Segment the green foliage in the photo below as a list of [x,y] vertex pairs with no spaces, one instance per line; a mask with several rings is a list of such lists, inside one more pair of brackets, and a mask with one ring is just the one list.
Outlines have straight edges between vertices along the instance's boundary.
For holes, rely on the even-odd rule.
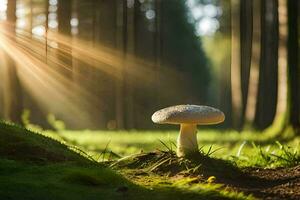
[[230,83],[230,61],[231,51],[231,40],[230,36],[227,36],[220,33],[216,33],[213,37],[202,37],[203,48],[210,62],[208,64],[210,68],[211,72],[210,91],[210,96],[213,97],[210,103],[215,102],[216,105],[218,102],[225,101],[223,96],[218,97],[216,94],[220,94],[225,86],[226,83]]
[[202,48],[201,40],[196,36],[194,24],[190,22],[188,11],[184,0],[165,0],[161,2],[164,16],[162,20],[163,26],[162,34],[163,42],[163,53],[162,55],[163,63],[174,68],[180,72],[185,76],[185,82],[189,82],[189,89],[193,94],[193,96],[204,102],[208,100],[209,89],[211,73],[208,67],[208,60]]
[[35,124],[31,123],[30,119],[31,113],[29,109],[24,109],[21,116],[21,120],[25,128],[26,128],[32,131],[37,132],[41,132],[43,131],[42,127],[39,126]]
[[57,131],[61,131],[65,130],[66,126],[65,128],[65,123],[63,121],[59,120],[57,120],[54,114],[48,114],[47,119],[48,123]]
[[22,114],[21,117],[22,122],[25,126],[29,124],[30,124],[30,110],[26,109],[24,109]]
[[299,165],[300,163],[299,145],[295,146],[296,147],[291,147],[287,145],[282,145],[280,142],[276,141],[275,144],[271,145],[271,144],[263,147],[254,143],[252,143],[253,149],[252,147],[251,154],[249,153],[241,155],[241,152],[243,147],[245,143],[243,143],[237,156],[233,156],[232,159],[240,166],[266,167],[270,168],[281,167],[291,167]]

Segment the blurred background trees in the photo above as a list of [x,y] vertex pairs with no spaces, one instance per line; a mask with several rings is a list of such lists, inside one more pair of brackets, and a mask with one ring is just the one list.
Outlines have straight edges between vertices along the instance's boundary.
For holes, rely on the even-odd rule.
[[[273,124],[281,122],[284,127],[292,126],[297,131],[300,126],[300,94],[299,90],[300,82],[298,52],[299,40],[298,25],[300,2],[291,0],[256,0],[252,1],[240,0],[223,1],[217,0],[74,0],[0,0],[1,46],[0,75],[1,79],[0,96],[0,117],[20,123],[22,110],[30,109],[32,122],[48,127],[47,116],[50,112],[65,122],[67,127],[73,129],[81,128],[114,129],[150,129],[155,127],[150,120],[151,115],[156,109],[175,104],[205,104],[218,107],[225,112],[227,119],[222,127],[240,130],[251,127],[262,131]],[[19,61],[24,57],[25,62],[29,55],[28,64]]]

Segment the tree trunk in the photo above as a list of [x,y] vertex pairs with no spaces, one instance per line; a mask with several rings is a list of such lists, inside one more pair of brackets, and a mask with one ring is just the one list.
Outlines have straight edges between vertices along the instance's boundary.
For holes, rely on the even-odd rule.
[[240,18],[240,1],[238,0],[232,0],[231,3],[231,21],[232,31],[231,54],[231,82],[232,104],[232,109],[233,109],[232,113],[233,127],[238,129],[242,128],[240,126],[240,121],[242,113],[242,104],[241,81],[241,51],[240,40],[241,42],[240,27],[241,23]]
[[252,53],[253,21],[253,2],[251,1],[245,0],[241,0],[241,4],[240,6],[241,10],[240,15],[241,15],[240,20],[240,25],[241,31],[240,40],[241,44],[240,48],[241,54],[241,80],[242,102],[242,106],[241,117],[239,121],[238,128],[240,129],[244,125],[246,108],[247,107],[248,91],[250,72],[251,61]]
[[[222,58],[223,67],[221,67],[219,84],[219,98],[218,96],[219,101],[219,105],[220,109],[224,112],[226,116],[226,120],[224,122],[221,126],[227,128],[232,128],[232,103],[231,98],[232,100],[231,87],[231,69],[230,71],[231,63],[231,59],[224,56],[223,60]],[[221,6],[225,9],[228,10],[228,14],[223,16],[221,20],[221,24],[220,31],[226,38],[226,40],[230,40],[231,36],[231,30],[230,26],[232,9],[231,6],[230,1],[220,1]],[[230,50],[231,48],[230,41],[227,49]],[[229,26],[225,25],[229,23]]]
[[277,99],[278,75],[278,30],[278,0],[274,0],[270,1],[263,0],[261,8],[262,9],[261,22],[261,28],[262,32],[261,41],[261,54],[259,76],[259,86],[258,92],[254,125],[256,128],[261,130],[266,128],[271,125],[274,119],[276,111]]
[[278,123],[277,122],[284,117],[284,113],[286,112],[287,104],[287,4],[286,0],[279,0],[278,12],[279,14],[278,19],[279,17],[279,39],[278,60],[278,93],[277,97],[278,99],[277,103],[276,114],[274,122]]
[[132,61],[132,57],[134,53],[135,42],[134,38],[135,28],[135,13],[136,5],[134,4],[130,6],[132,7],[128,7],[129,1],[125,1],[127,2],[123,5],[124,11],[123,13],[124,17],[124,25],[125,25],[123,33],[124,35],[124,45],[125,59],[124,78],[125,96],[125,106],[126,104],[125,113],[126,113],[125,117],[126,129],[133,129],[135,125],[134,122],[135,111],[134,106],[134,83],[130,74],[130,69],[131,65],[133,65]]
[[155,0],[155,9],[156,13],[155,20],[155,36],[154,42],[155,40],[154,50],[156,67],[155,72],[155,80],[156,86],[155,84],[156,92],[156,101],[158,106],[160,103],[160,94],[159,96],[160,91],[156,89],[159,88],[160,88],[160,75],[161,61],[162,45],[163,43],[161,35],[162,25],[163,24],[161,18],[162,20],[163,15],[162,6],[162,0]]
[[[72,4],[72,0],[59,0],[58,3],[57,15],[59,24],[58,25],[58,31],[61,35],[69,37],[71,34],[71,26],[70,22],[71,20]],[[71,45],[67,45],[60,43],[59,44],[59,48],[57,48],[57,56],[58,60],[62,63],[64,67],[59,67],[59,70],[64,76],[66,78],[72,79],[72,60],[71,56],[72,54],[72,50]]]
[[299,87],[300,89],[299,78],[300,74],[298,57],[298,27],[298,1],[292,0],[287,0],[288,16],[288,30],[287,45],[288,53],[287,51],[288,67],[288,114],[287,121],[295,130],[299,135],[300,125],[299,119],[300,115],[300,103],[299,105],[300,100]]
[[[0,119],[3,119],[4,117],[4,88],[3,84],[0,84]],[[0,47],[0,80],[4,80],[4,53],[2,49]]]
[[[116,80],[115,101],[116,119],[116,124],[118,129],[124,129],[124,71],[123,67],[124,63],[123,62],[121,67],[115,72],[118,74]],[[116,29],[117,27],[116,34],[116,47],[121,58],[124,58],[124,36],[123,31],[125,24],[122,22],[124,22],[123,18],[124,16],[123,12],[124,12],[123,8],[124,8],[123,4],[127,3],[123,1],[116,0],[117,9],[116,14]]]
[[260,61],[261,41],[261,0],[254,0],[253,3],[253,20],[252,47],[251,60],[250,75],[248,87],[247,102],[245,113],[245,122],[252,127],[255,114],[256,103],[257,99],[258,82],[259,76],[259,65]]

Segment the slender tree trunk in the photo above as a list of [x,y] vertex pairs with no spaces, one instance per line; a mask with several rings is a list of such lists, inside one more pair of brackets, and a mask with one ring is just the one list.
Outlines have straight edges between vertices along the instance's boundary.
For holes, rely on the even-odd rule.
[[[93,80],[98,83],[98,87],[91,88],[94,93],[99,97],[97,101],[100,102],[99,106],[101,114],[105,117],[106,122],[106,127],[109,129],[114,129],[116,128],[123,129],[123,104],[122,95],[123,97],[122,80],[123,72],[121,64],[119,66],[115,66],[111,68],[111,72],[115,76],[107,76],[106,72],[99,70],[93,69],[94,73]],[[94,24],[92,28],[94,29],[94,39],[97,52],[99,47],[107,47],[116,51],[111,52],[111,57],[115,56],[115,52],[122,50],[123,41],[122,38],[122,17],[123,19],[122,10],[122,6],[124,3],[123,1],[111,0],[97,1],[94,0],[90,1],[94,4],[93,11],[94,11],[93,18]],[[100,63],[95,62],[95,68],[100,65],[106,68],[110,68],[107,63]],[[122,53],[117,55],[117,59],[122,59]],[[106,100],[101,97],[106,96]]]
[[248,96],[248,91],[250,72],[251,61],[252,53],[253,21],[253,1],[245,0],[241,0],[241,4],[240,6],[241,10],[240,15],[241,15],[240,20],[241,36],[240,34],[241,44],[240,48],[241,54],[241,80],[242,102],[242,106],[241,117],[238,126],[239,129],[243,127],[245,120],[245,116],[247,104]]
[[[45,24],[45,55],[46,53],[45,58],[47,64],[48,58],[48,30],[49,26],[48,28],[49,22],[49,1],[47,0],[45,4],[46,21]],[[32,27],[32,24],[31,25]]]
[[[116,80],[116,92],[115,96],[116,96],[115,104],[116,116],[117,128],[120,129],[124,129],[124,70],[123,68],[124,62],[123,62],[119,69],[115,72],[118,74]],[[123,11],[124,13],[123,7],[124,9],[123,3],[124,5],[125,1],[115,0],[116,2],[117,8],[116,15],[116,29],[117,27],[116,34],[116,47],[118,51],[119,55],[119,57],[124,58],[124,51],[123,53],[124,45],[123,31],[125,24],[122,22],[124,22],[123,18],[124,16]]]
[[72,9],[72,0],[60,0],[58,1],[58,5],[57,14],[59,23],[58,30],[60,34],[65,34],[63,35],[69,36],[71,33],[71,24],[70,24]]
[[[4,85],[4,115],[5,119],[10,120],[17,123],[21,123],[21,116],[23,107],[22,98],[22,92],[20,83],[16,64],[9,56],[10,55],[5,54],[4,56],[6,61],[6,67]],[[16,0],[9,0],[7,4],[7,19],[9,23],[9,27],[7,28],[12,35],[15,36],[16,13]]]
[[126,125],[126,129],[130,129],[134,128],[135,124],[134,123],[134,111],[135,113],[134,104],[134,83],[131,76],[129,72],[131,65],[133,65],[132,61],[132,57],[134,53],[134,48],[135,46],[134,41],[134,36],[135,30],[134,32],[135,24],[135,10],[136,6],[135,4],[131,5],[132,6],[128,8],[128,2],[130,1],[125,1],[127,2],[123,5],[124,11],[123,13],[124,17],[124,25],[125,25],[123,33],[125,42],[124,40],[125,64],[124,72],[125,102],[126,107],[125,111],[126,113],[125,117]]
[[[58,25],[58,32],[62,35],[69,37],[71,34],[71,27],[70,20],[71,22],[72,4],[72,0],[59,0],[58,3],[57,15],[59,24]],[[71,45],[65,45],[60,43],[57,51],[58,55],[58,60],[63,63],[64,67],[64,68],[60,67],[59,72],[63,73],[64,77],[72,79],[72,60],[71,56],[72,54],[72,50]]]
[[[4,89],[3,84],[0,84],[0,119],[3,119],[4,117]],[[0,80],[4,80],[4,54],[2,49],[0,49]]]
[[157,105],[159,105],[161,100],[160,99],[160,91],[157,89],[162,87],[159,86],[161,85],[160,80],[161,79],[160,76],[161,60],[162,54],[161,56],[162,50],[162,39],[161,35],[162,25],[162,21],[161,19],[163,14],[162,7],[162,0],[155,0],[155,9],[156,13],[155,20],[155,40],[154,50],[156,67],[155,72],[155,83],[156,93],[155,91]]
[[299,102],[300,102],[299,90],[300,86],[299,81],[300,74],[298,55],[299,51],[298,36],[298,1],[292,0],[287,0],[288,16],[288,30],[287,45],[288,53],[287,51],[288,67],[288,113],[287,122],[297,131],[298,135],[300,131],[300,123],[299,119],[300,115],[300,106]]
[[[88,119],[89,117],[88,123],[89,125],[85,122],[73,126],[77,128],[88,127],[94,129],[102,129],[106,128],[106,121],[104,118],[104,113],[100,111],[99,107],[103,107],[95,91],[100,87],[95,87],[94,82],[95,82],[94,77],[96,75],[96,71],[92,65],[89,57],[83,59],[83,56],[80,51],[83,50],[81,45],[81,41],[84,40],[84,44],[89,46],[91,51],[93,51],[94,42],[95,36],[96,38],[95,31],[92,26],[95,24],[94,17],[91,13],[95,9],[99,9],[94,3],[99,1],[85,0],[87,1],[77,0],[72,0],[71,18],[77,18],[79,23],[78,26],[71,27],[71,31],[67,36],[71,33],[72,41],[72,46],[78,47],[71,49],[72,76],[72,80],[71,80],[75,87],[74,91],[79,98],[80,101],[77,102],[77,106],[85,109],[85,113]],[[88,92],[82,95],[82,91],[86,91]],[[88,95],[93,93],[93,98]]]
[[252,45],[251,60],[250,75],[248,87],[247,102],[245,113],[245,118],[246,118],[245,122],[251,126],[253,123],[256,108],[257,92],[258,88],[259,70],[261,43],[261,0],[253,0],[253,24]]
[[238,0],[232,0],[231,3],[231,24],[232,28],[231,57],[231,84],[232,102],[232,106],[233,112],[232,110],[233,127],[239,129],[240,129],[240,121],[242,113],[242,103],[241,82],[241,53],[240,49],[241,49],[240,43],[241,39],[240,30],[240,22],[241,24],[240,17],[240,1]]
[[261,24],[262,35],[261,40],[261,54],[259,75],[259,87],[258,92],[254,125],[258,129],[264,129],[271,125],[274,119],[276,111],[277,99],[278,75],[278,30],[278,0],[270,0],[272,1],[263,0],[261,8],[262,9]]
[[278,92],[277,99],[278,97],[277,106],[275,119],[275,123],[276,122],[283,117],[284,113],[286,112],[287,104],[287,4],[286,0],[279,0],[278,12],[279,14],[279,44],[278,55],[279,53],[278,60]]
[[[223,127],[228,128],[232,128],[232,103],[231,98],[232,100],[231,87],[231,58],[225,58],[224,56],[223,61],[223,67],[221,67],[219,85],[219,103],[218,103],[221,110],[225,113],[226,117],[226,119],[222,125]],[[231,16],[232,12],[231,3],[230,1],[220,1],[220,5],[226,9],[227,11],[228,9],[228,14],[223,16],[222,18],[221,25],[223,24],[231,24]],[[220,30],[226,39],[230,41],[231,35],[231,25],[229,26],[220,26]],[[230,42],[229,41],[229,45],[227,48],[230,52],[231,46]]]

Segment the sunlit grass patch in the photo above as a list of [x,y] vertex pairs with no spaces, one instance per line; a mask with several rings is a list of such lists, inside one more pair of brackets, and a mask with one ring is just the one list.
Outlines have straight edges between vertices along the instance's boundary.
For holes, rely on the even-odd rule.
[[[296,165],[297,163],[297,157],[300,147],[300,138],[296,137],[283,141],[282,146],[286,147],[280,151],[280,147],[276,143],[276,137],[274,140],[274,131],[270,130],[270,129],[265,132],[261,132],[245,131],[241,133],[236,131],[230,131],[210,130],[200,129],[198,135],[198,143],[204,152],[208,152],[210,148],[217,149],[219,150],[210,155],[215,158],[220,158],[235,162],[238,166],[245,167],[282,167]],[[59,133],[60,137],[66,139],[67,143],[71,143],[85,150],[96,160],[101,161],[109,159],[117,159],[121,156],[126,156],[143,152],[150,152],[154,150],[168,150],[164,144],[166,144],[175,150],[176,140],[179,132],[174,130],[166,131],[92,131],[88,130],[78,131],[72,131],[66,130]],[[291,157],[294,151],[293,163],[285,161],[284,154],[280,153],[284,149],[288,148],[291,153],[291,155],[285,155]],[[263,158],[261,152],[265,154],[270,154],[272,158],[269,161]],[[47,131],[46,134],[50,134],[54,137],[58,137],[57,133],[51,131]],[[279,158],[283,156],[283,160]],[[276,154],[271,155],[272,152]]]
[[277,141],[275,143],[263,146],[254,144],[256,143],[251,143],[252,147],[251,149],[248,149],[242,154],[244,142],[240,147],[238,154],[236,156],[232,156],[232,160],[242,167],[244,166],[272,168],[281,167],[291,167],[296,166],[300,164],[300,154],[299,149],[300,151],[299,143],[292,147],[288,145],[284,145]]
[[252,195],[248,195],[237,191],[231,188],[226,187],[222,184],[204,182],[200,182],[198,178],[194,177],[189,177],[179,176],[171,177],[167,175],[158,175],[154,173],[142,171],[137,169],[134,170],[130,169],[121,169],[120,173],[129,178],[137,184],[145,186],[151,190],[155,190],[174,193],[169,195],[176,200],[176,193],[171,192],[175,189],[180,191],[184,194],[186,199],[193,199],[193,192],[201,195],[200,199],[256,199]]
[[223,188],[225,187],[221,184],[212,184],[210,183],[206,184],[196,183],[192,183],[197,179],[193,178],[184,178],[186,179],[182,179],[173,184],[178,187],[180,187],[183,191],[183,189],[187,189],[191,191],[202,191],[202,192],[205,197],[205,193],[213,195],[213,191],[218,190],[219,190],[221,195],[225,197],[236,199],[246,199],[250,200],[251,199],[256,199],[251,195],[246,195],[241,192],[237,192],[229,188]]

